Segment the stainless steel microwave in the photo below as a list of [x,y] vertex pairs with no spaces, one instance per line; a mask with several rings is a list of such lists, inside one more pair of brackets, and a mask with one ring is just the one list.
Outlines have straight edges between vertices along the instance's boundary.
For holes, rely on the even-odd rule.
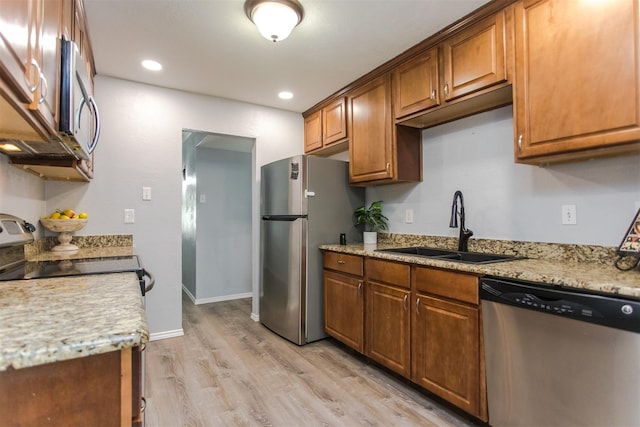
[[90,160],[93,152],[97,144],[100,132],[100,118],[97,105],[92,95],[92,91],[86,70],[77,45],[71,41],[61,39],[61,74],[60,97],[59,126],[60,135],[65,143],[69,145],[78,158]]

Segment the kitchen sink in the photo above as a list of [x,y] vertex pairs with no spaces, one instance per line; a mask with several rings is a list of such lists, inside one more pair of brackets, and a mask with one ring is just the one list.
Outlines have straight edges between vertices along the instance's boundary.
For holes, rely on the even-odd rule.
[[484,253],[468,252],[448,250],[435,248],[414,246],[410,247],[386,249],[379,249],[378,252],[397,253],[451,261],[476,264],[483,264],[522,259],[514,256]]

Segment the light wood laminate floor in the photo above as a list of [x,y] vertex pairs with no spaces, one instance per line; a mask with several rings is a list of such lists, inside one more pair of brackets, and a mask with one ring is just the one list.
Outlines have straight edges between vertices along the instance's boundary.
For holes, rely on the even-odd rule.
[[250,318],[251,300],[246,299],[195,306],[183,295],[183,320],[184,336],[149,343],[146,352],[146,421],[148,427],[209,426],[389,426],[471,426],[475,424],[451,413],[413,388],[365,360],[330,338],[300,347],[281,338]]

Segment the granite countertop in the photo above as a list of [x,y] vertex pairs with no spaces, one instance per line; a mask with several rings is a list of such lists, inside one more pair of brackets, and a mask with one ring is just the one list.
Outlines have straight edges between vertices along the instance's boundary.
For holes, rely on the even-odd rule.
[[52,261],[72,259],[83,259],[126,256],[134,255],[134,250],[133,246],[123,246],[121,247],[97,247],[81,248],[77,251],[59,252],[46,251],[34,254],[30,254],[27,258],[27,261]]
[[328,244],[319,246],[321,250],[325,250],[363,256],[385,259],[482,275],[487,275],[538,282],[610,294],[615,294],[640,300],[640,271],[636,270],[624,272],[616,269],[612,262],[581,262],[573,260],[548,258],[524,259],[486,264],[472,264],[442,260],[431,258],[393,253],[377,252],[376,249],[383,249],[396,247],[411,246],[410,244],[394,243],[373,245],[353,244],[346,245]]
[[110,274],[9,281],[0,285],[0,372],[11,368],[18,369],[118,350],[136,346],[147,342],[149,338],[144,307],[137,275],[131,272]]

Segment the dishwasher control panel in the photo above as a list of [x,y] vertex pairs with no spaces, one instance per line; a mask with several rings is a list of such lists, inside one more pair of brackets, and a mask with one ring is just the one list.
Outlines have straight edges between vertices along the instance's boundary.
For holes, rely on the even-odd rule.
[[630,300],[604,295],[581,292],[577,290],[568,290],[548,285],[529,282],[512,281],[505,279],[481,278],[480,283],[480,299],[551,314],[630,331],[640,333],[640,301]]

